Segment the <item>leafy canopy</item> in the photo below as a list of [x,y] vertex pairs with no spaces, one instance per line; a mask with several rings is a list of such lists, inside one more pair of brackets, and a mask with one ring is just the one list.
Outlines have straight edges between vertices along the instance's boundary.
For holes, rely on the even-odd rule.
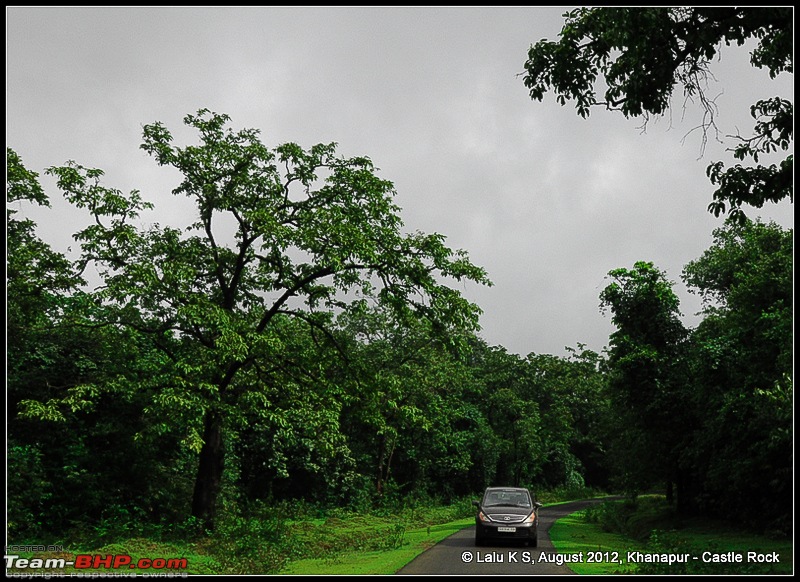
[[355,301],[370,301],[387,306],[403,318],[424,317],[441,326],[477,327],[479,309],[446,284],[452,280],[490,284],[483,269],[471,264],[464,252],[449,250],[440,234],[404,233],[391,182],[381,178],[367,157],[337,157],[335,144],[318,144],[307,150],[292,142],[270,149],[260,141],[257,129],[228,129],[229,116],[204,110],[185,116],[184,123],[198,132],[200,143],[178,147],[166,126],[158,122],[145,126],[142,148],[161,165],[175,167],[183,178],[172,194],[193,200],[195,213],[185,230],[157,225],[139,226],[153,206],[137,190],[126,194],[100,183],[104,172],[73,163],[49,169],[70,202],[93,213],[95,222],[75,235],[82,244],[82,265],[94,264],[102,280],[95,299],[107,307],[111,321],[147,334],[183,374],[168,392],[173,406],[179,402],[196,411],[242,404],[243,394],[258,392],[258,385],[245,370],[281,360],[287,317],[305,325],[310,332],[331,338],[332,315]]
[[[559,104],[574,101],[579,115],[586,118],[594,105],[621,111],[627,117],[662,115],[670,108],[673,96],[680,85],[687,101],[699,101],[705,113],[702,125],[705,144],[706,131],[715,125],[716,105],[704,92],[711,73],[710,64],[723,43],[741,45],[753,38],[757,43],[751,54],[751,65],[768,70],[771,77],[793,72],[793,9],[789,7],[755,8],[726,7],[582,8],[568,12],[558,41],[541,40],[530,48],[523,78],[532,99],[541,101],[548,90],[555,91]],[[723,162],[714,162],[706,169],[711,182],[718,186],[708,210],[718,216],[726,212],[743,221],[742,204],[758,207],[792,197],[793,156],[789,155],[777,165],[759,165],[759,156],[790,148],[793,138],[793,106],[790,101],[775,97],[760,100],[751,107],[751,115],[756,121],[753,137],[738,137],[739,145],[732,151],[737,160],[753,159],[754,166],[738,165],[725,170]]]

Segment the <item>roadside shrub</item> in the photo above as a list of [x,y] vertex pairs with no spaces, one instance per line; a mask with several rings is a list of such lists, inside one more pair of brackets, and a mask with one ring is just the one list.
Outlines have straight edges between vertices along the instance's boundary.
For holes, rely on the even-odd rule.
[[283,519],[275,515],[269,508],[254,505],[248,512],[233,511],[226,514],[218,523],[209,544],[208,549],[219,563],[224,574],[273,574],[279,572],[298,551],[298,544]]
[[607,501],[586,508],[583,513],[585,521],[599,525],[605,532],[620,533],[624,534],[627,529],[627,521],[634,511],[636,507],[629,502]]
[[387,550],[397,549],[402,547],[406,530],[406,525],[402,523],[398,523],[393,526],[389,527],[382,537],[382,543],[380,544],[378,549]]
[[540,490],[534,485],[527,486],[536,499],[543,503],[551,503],[592,498],[605,495],[605,493],[594,488],[585,486],[577,482],[570,485],[563,485],[552,489]]
[[51,496],[51,488],[43,467],[41,453],[36,447],[28,445],[10,445],[7,449],[7,534],[12,540],[35,539],[42,535],[46,512],[44,508]]
[[587,508],[584,512],[584,518],[587,522],[597,524],[606,532],[618,533],[636,540],[644,541],[648,539],[653,528],[673,519],[672,511],[663,499],[655,497],[641,497],[636,500],[608,501]]
[[[773,573],[765,571],[765,565],[732,562],[724,563],[713,563],[690,559],[685,562],[669,564],[661,563],[641,563],[637,565],[636,574],[652,575],[723,575],[727,574],[736,575],[747,575]],[[727,550],[715,544],[708,544],[700,548],[688,542],[680,533],[658,530],[654,530],[647,545],[646,551],[655,554],[689,554],[693,556],[700,556],[706,550],[719,555]]]

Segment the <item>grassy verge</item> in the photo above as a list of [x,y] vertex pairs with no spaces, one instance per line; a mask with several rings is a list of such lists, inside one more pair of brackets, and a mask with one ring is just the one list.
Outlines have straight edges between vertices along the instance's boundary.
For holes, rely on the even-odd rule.
[[[466,500],[453,506],[406,509],[396,513],[362,514],[337,510],[325,518],[299,512],[292,521],[265,515],[229,516],[222,520],[212,537],[196,537],[194,542],[167,542],[144,537],[124,538],[112,543],[74,543],[48,551],[18,551],[13,554],[19,557],[6,572],[16,574],[79,575],[139,574],[160,575],[185,573],[192,575],[235,574],[392,574],[428,548],[473,522],[471,504]],[[102,563],[86,567],[66,564],[82,554]],[[125,559],[121,568],[116,566],[115,559]],[[143,560],[150,568],[136,567]]]
[[577,574],[614,574],[623,573],[648,574],[733,575],[793,574],[793,547],[791,539],[773,539],[744,531],[727,523],[705,519],[686,519],[676,516],[661,498],[643,498],[635,505],[623,502],[610,502],[563,518],[551,527],[550,534],[554,545],[562,553],[582,553],[583,560],[569,565]]
[[[350,519],[332,519],[297,524],[299,537],[304,539],[296,544],[293,553],[298,556],[277,573],[297,575],[329,575],[352,574],[370,575],[393,574],[425,550],[473,522],[475,518],[466,518],[443,524],[405,529],[401,538],[386,537],[397,517],[354,516]],[[44,573],[51,575],[105,575],[118,573],[159,575],[182,573],[193,575],[206,575],[230,573],[232,564],[212,550],[215,541],[209,540],[193,544],[173,544],[153,541],[143,538],[135,538],[116,543],[108,544],[92,550],[74,549],[44,552],[16,552],[20,558],[28,561],[23,568],[11,568],[6,572],[19,574]],[[131,565],[137,565],[142,558],[158,565],[157,558],[172,559],[185,559],[186,567],[172,569],[165,566],[155,569],[133,568],[126,564],[121,568],[76,568],[72,566],[57,568],[52,560],[74,561],[76,556],[80,554],[103,557],[131,556]],[[262,569],[250,563],[239,561],[239,571],[252,574],[263,573]],[[34,559],[42,560],[42,567],[30,568]],[[331,544],[334,538],[341,540]]]
[[634,573],[633,565],[624,562],[624,553],[636,549],[644,551],[645,545],[615,533],[603,531],[600,526],[586,521],[585,512],[581,511],[562,518],[552,525],[549,532],[552,543],[562,554],[574,554],[581,553],[583,561],[567,564],[577,574],[609,574]]
[[375,575],[395,573],[418,555],[430,547],[474,522],[474,518],[466,518],[438,525],[414,528],[406,531],[401,544],[397,547],[377,550],[333,553],[328,557],[299,559],[292,561],[280,573],[309,575],[318,574],[370,574]]
[[[27,562],[24,567],[11,567],[6,572],[20,574],[72,574],[93,575],[119,573],[158,575],[184,573],[190,574],[271,573],[298,575],[393,574],[428,548],[472,523],[471,508],[465,503],[458,506],[409,510],[395,514],[375,515],[339,513],[336,517],[310,517],[290,522],[277,522],[254,518],[233,520],[211,537],[192,543],[167,543],[141,537],[85,548],[70,546],[57,551],[37,552],[21,551],[13,553]],[[724,523],[679,518],[661,500],[644,498],[635,505],[622,502],[607,502],[559,520],[550,528],[550,536],[556,548],[564,554],[582,554],[582,561],[568,564],[577,574],[685,574],[689,575],[760,574],[791,574],[793,570],[793,548],[791,539],[772,539],[751,534]],[[130,556],[132,566],[143,559],[154,565],[157,559],[185,559],[185,567],[111,568],[57,568],[52,560],[72,561],[79,554],[94,556]],[[670,565],[646,560],[648,556],[687,555],[690,559]],[[749,555],[777,561],[753,561]],[[630,552],[639,561],[632,564]]]
[[[307,529],[302,554],[293,558],[280,572],[287,574],[371,574],[375,575],[395,573],[421,553],[445,538],[474,523],[474,509],[469,500],[464,500],[459,504],[450,507],[428,508],[407,511],[387,518],[357,516],[342,520],[326,520],[325,524],[317,523],[315,529]],[[565,500],[592,496],[595,491],[565,489],[543,493],[538,499],[548,505],[554,505]],[[364,532],[364,538],[359,533],[359,522]],[[381,547],[370,547],[377,541]],[[402,535],[396,535],[400,529],[404,529]],[[364,545],[362,539],[371,540]]]

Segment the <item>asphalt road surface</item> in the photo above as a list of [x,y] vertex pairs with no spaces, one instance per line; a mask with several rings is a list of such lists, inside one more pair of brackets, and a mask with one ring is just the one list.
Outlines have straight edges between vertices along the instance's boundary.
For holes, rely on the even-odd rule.
[[476,547],[474,541],[474,525],[459,531],[426,551],[397,572],[398,574],[415,575],[446,575],[450,574],[469,575],[514,575],[527,574],[532,575],[575,574],[566,564],[557,564],[555,556],[557,552],[550,541],[549,532],[550,526],[558,519],[592,504],[603,501],[603,499],[593,499],[540,508],[539,515],[538,547],[526,547],[491,541],[480,547]]

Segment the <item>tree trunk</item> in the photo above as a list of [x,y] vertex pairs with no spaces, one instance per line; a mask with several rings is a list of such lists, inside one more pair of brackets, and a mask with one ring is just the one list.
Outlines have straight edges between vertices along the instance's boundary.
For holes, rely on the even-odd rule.
[[194,489],[192,505],[192,515],[201,520],[208,529],[214,529],[217,498],[220,490],[224,465],[224,457],[222,427],[222,419],[216,411],[208,411],[206,414],[203,438],[204,442],[200,452],[199,463]]
[[376,491],[379,498],[385,493],[385,486],[389,478],[393,453],[396,445],[396,437],[389,447],[388,439],[384,433],[380,440],[378,452],[377,477],[376,482]]
[[684,469],[678,469],[676,481],[677,493],[677,513],[684,515],[693,515],[697,513],[696,500],[695,502],[692,474],[688,471]]
[[376,491],[378,497],[382,497],[384,486],[384,473],[387,439],[385,434],[381,434],[379,442],[377,463],[376,482]]

